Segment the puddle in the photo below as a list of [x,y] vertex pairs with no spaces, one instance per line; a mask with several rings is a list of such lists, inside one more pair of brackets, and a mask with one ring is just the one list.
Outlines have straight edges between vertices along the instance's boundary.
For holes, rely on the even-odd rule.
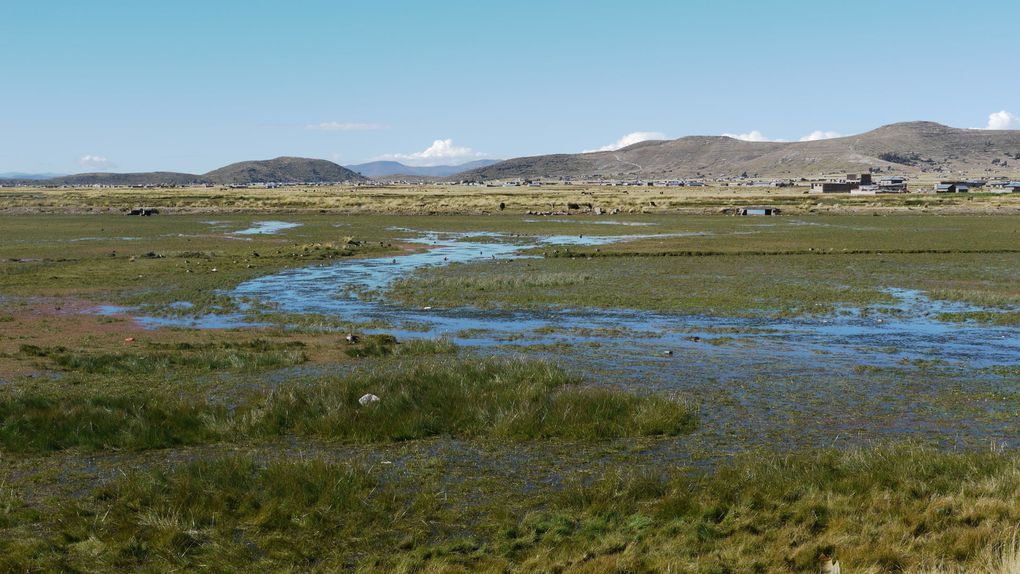
[[652,222],[639,222],[614,220],[568,219],[524,219],[523,222],[528,223],[571,223],[589,225],[605,225],[642,227],[649,226],[656,226],[659,224]]
[[[210,314],[191,316],[169,316],[165,317],[137,315],[135,309],[131,307],[107,305],[103,305],[91,309],[95,314],[106,316],[130,315],[137,324],[147,329],[170,328],[219,329],[231,329],[261,327],[266,327],[270,324],[253,320],[244,313]],[[169,306],[177,310],[186,310],[192,307],[189,302],[175,302]]]
[[253,222],[249,228],[233,232],[232,233],[236,235],[255,235],[274,234],[284,230],[298,227],[302,224],[278,221],[262,221],[258,222]]
[[706,236],[710,234],[706,232],[680,232],[676,233],[670,233],[631,235],[599,236],[583,235],[559,235],[545,236],[538,238],[539,243],[549,245],[580,246],[598,246],[625,241],[629,241],[645,239]]

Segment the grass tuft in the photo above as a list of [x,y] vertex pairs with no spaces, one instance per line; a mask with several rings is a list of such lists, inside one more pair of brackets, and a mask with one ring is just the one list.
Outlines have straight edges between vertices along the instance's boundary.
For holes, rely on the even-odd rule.
[[[103,387],[61,388],[56,392],[18,391],[0,397],[0,448],[14,452],[59,450],[73,447],[146,449],[254,437],[275,437],[293,434],[356,443],[400,441],[438,436],[483,437],[510,440],[533,440],[547,438],[602,439],[630,436],[680,435],[695,428],[694,409],[680,398],[638,394],[582,385],[578,378],[548,364],[526,360],[494,360],[430,361],[382,373],[357,373],[340,377],[327,376],[284,384],[270,390],[252,390],[228,405],[220,399],[205,396],[201,391],[180,392],[142,387],[128,394]],[[369,392],[382,398],[378,404],[364,408],[358,399]],[[88,368],[106,372],[124,364],[93,362]]]

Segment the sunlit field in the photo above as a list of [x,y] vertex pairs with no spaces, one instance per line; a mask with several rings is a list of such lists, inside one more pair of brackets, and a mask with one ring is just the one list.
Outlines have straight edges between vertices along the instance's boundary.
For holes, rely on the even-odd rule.
[[[457,187],[380,188],[0,190],[0,571],[223,570],[401,572],[815,572],[821,555],[836,555],[847,572],[1015,572],[1020,493],[1017,425],[1020,411],[1020,219],[1016,198],[1000,195],[820,197],[787,190],[711,190]],[[779,217],[736,217],[719,214],[732,205],[780,205]],[[149,218],[123,214],[140,205],[161,210]],[[592,202],[602,214],[567,209],[566,203]]]

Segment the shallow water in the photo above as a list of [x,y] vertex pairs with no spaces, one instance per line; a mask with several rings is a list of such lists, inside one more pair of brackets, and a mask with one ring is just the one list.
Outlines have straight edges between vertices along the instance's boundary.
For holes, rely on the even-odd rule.
[[[548,359],[603,383],[683,392],[703,404],[703,427],[698,436],[711,449],[758,443],[819,444],[868,441],[893,436],[933,437],[950,446],[988,441],[1014,443],[1016,377],[994,375],[992,368],[1020,364],[1020,333],[1017,328],[939,321],[938,313],[980,310],[972,305],[931,300],[919,291],[887,289],[897,303],[866,309],[843,309],[832,315],[788,318],[681,315],[630,310],[564,309],[482,310],[471,308],[409,308],[385,302],[385,290],[393,281],[428,266],[517,258],[525,248],[604,244],[655,235],[525,237],[485,233],[424,233],[415,241],[431,248],[399,257],[355,259],[282,271],[240,284],[230,294],[274,305],[280,312],[318,315],[352,323],[377,322],[390,326],[376,331],[391,333],[402,339],[443,337],[484,354],[520,354]],[[251,324],[243,314],[184,318],[140,318],[143,325],[230,328]],[[988,400],[1007,395],[1009,400]]]
[[232,233],[236,235],[253,235],[274,234],[286,229],[295,228],[301,226],[301,224],[281,221],[261,221],[252,223],[251,227],[233,232]]

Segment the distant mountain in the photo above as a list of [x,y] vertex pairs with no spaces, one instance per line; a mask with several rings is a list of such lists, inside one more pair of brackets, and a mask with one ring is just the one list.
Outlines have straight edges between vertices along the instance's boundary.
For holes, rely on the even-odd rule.
[[889,125],[855,136],[804,142],[747,142],[723,136],[694,136],[671,140],[645,141],[615,151],[523,157],[503,161],[483,160],[455,166],[412,167],[396,162],[378,162],[349,166],[360,173],[325,160],[288,157],[232,164],[202,175],[170,172],[134,173],[89,173],[42,179],[2,179],[0,185],[180,185],[199,184],[240,185],[259,183],[333,183],[366,181],[367,177],[401,176],[483,180],[552,177],[626,179],[718,178],[722,177],[795,178],[873,171],[906,175],[930,174],[939,178],[1006,176],[1020,179],[1020,130],[958,129],[931,122],[910,122]]
[[0,173],[0,179],[38,180],[48,179],[61,176],[66,174],[54,173],[35,173],[13,172],[8,172],[4,173]]
[[224,184],[245,184],[270,182],[283,183],[305,183],[318,182],[322,183],[364,181],[366,178],[344,167],[327,160],[290,157],[280,157],[271,160],[238,162],[204,174],[203,178],[213,183]]
[[1020,131],[1012,130],[997,131],[953,128],[931,122],[910,122],[888,125],[860,135],[808,142],[747,142],[723,136],[692,136],[679,139],[641,142],[616,151],[575,154],[563,154],[516,158],[457,175],[478,180],[545,177],[662,178],[735,177],[746,174],[752,177],[797,178],[839,173],[866,172],[872,169],[909,175],[922,173],[982,176],[1020,174]]
[[482,168],[498,163],[498,160],[484,159],[457,165],[425,166],[411,166],[395,161],[378,161],[346,166],[349,169],[369,178],[401,175],[406,176],[441,177],[448,177],[466,171]]
[[144,185],[151,186],[179,186],[209,184],[232,185],[243,185],[261,183],[333,183],[366,181],[366,178],[339,165],[325,160],[289,157],[282,157],[270,160],[238,162],[201,175],[173,172],[114,173],[86,173],[42,179],[21,178],[4,180],[4,184],[62,186],[89,186],[93,185],[126,186]]
[[162,185],[174,185],[179,186],[201,184],[206,183],[202,176],[192,174],[173,172],[143,172],[141,173],[87,173],[63,176],[44,180],[39,180],[32,182],[41,185],[68,186],[82,186],[103,185],[107,186]]

